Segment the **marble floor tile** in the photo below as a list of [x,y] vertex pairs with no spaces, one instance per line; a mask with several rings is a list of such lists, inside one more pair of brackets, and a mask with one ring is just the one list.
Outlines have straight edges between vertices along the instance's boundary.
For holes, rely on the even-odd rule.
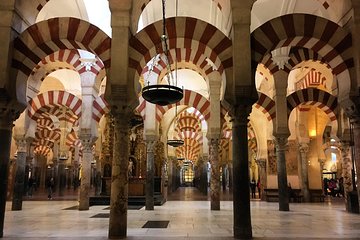
[[[347,213],[342,202],[331,203],[327,202],[318,204],[312,203],[290,204],[290,212],[278,212],[278,204],[258,201],[251,201],[251,211],[253,235],[255,239],[360,239],[360,214]],[[207,201],[169,201],[161,206],[155,206],[154,211],[147,211],[143,208],[139,210],[128,210],[128,239],[168,239],[172,240],[185,239],[214,239],[218,240],[233,239],[233,203],[229,201],[221,201],[221,211],[211,211]],[[63,210],[77,205],[77,201],[23,201],[23,211],[11,211],[11,202],[7,202],[4,227],[4,239],[23,239],[27,240],[40,239],[71,239],[80,240],[107,239],[109,218],[90,218],[97,214],[110,213],[106,206],[93,206],[87,211]],[[145,229],[141,227],[148,221],[169,221],[168,227],[163,229]]]

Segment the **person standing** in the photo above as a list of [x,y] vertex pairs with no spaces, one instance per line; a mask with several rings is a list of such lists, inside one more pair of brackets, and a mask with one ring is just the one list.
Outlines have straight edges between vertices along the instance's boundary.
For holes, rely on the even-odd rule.
[[32,197],[32,195],[34,187],[35,181],[33,177],[30,177],[28,181],[28,196],[31,197]]
[[54,184],[54,179],[52,176],[50,179],[49,177],[46,183],[46,185],[48,193],[48,199],[50,200],[52,199],[52,195]]
[[250,182],[251,194],[251,198],[255,198],[256,184],[255,179],[252,179],[251,184]]
[[259,178],[256,185],[258,190],[259,198],[261,198],[261,185],[260,180]]

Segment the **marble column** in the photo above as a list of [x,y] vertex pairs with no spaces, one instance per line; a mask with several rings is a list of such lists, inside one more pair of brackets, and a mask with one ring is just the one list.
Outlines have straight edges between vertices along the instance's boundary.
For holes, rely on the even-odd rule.
[[58,173],[58,191],[58,196],[64,196],[65,182],[66,177],[65,168],[65,161],[63,160],[59,160],[58,163],[57,173]]
[[207,175],[208,171],[207,166],[208,166],[207,161],[203,163],[201,169],[201,174],[200,178],[201,186],[200,184],[201,188],[201,192],[205,195],[209,194],[208,193],[208,173]]
[[266,164],[266,159],[264,159],[260,158],[255,160],[258,165],[259,170],[260,182],[260,199],[263,201],[267,200],[266,199],[265,193],[264,190],[267,185],[267,181]]
[[101,171],[102,167],[101,165],[101,161],[99,156],[97,156],[96,159],[96,175],[95,180],[96,178],[95,187],[95,194],[96,196],[100,196],[102,187],[102,183],[101,178],[102,180]]
[[300,143],[298,147],[300,153],[301,163],[301,180],[302,178],[301,188],[303,196],[305,202],[310,202],[309,180],[308,177],[308,159],[307,154],[309,150],[309,144],[305,143]]
[[21,210],[22,210],[22,201],[25,190],[24,179],[25,181],[25,168],[27,152],[26,150],[27,148],[27,142],[25,138],[23,137],[19,137],[21,138],[16,138],[17,152],[15,176],[15,180],[13,189],[12,206],[12,211]]
[[326,159],[320,159],[319,157],[318,161],[320,166],[320,178],[322,189],[323,194],[327,194],[324,192],[324,187],[323,174],[323,170],[325,165]]
[[225,164],[223,165],[222,166],[222,190],[225,191],[226,191],[227,183],[227,175],[228,177],[227,170],[228,172],[227,168],[228,169],[226,164]]
[[118,238],[125,238],[127,234],[127,221],[128,187],[128,180],[129,142],[129,126],[128,124],[130,116],[130,112],[120,111],[116,111],[116,109],[112,109],[111,113],[113,117],[114,129],[114,142],[113,149],[112,170],[111,187],[110,208],[109,231],[108,237],[111,239]]
[[279,205],[279,210],[282,211],[289,211],[289,196],[287,180],[286,162],[285,153],[285,152],[287,148],[288,138],[287,134],[286,136],[277,135],[279,136],[275,136],[274,142],[276,147],[277,167],[278,183]]
[[232,115],[232,121],[233,157],[232,155],[233,163],[233,203],[234,233],[234,238],[248,239],[252,239],[252,231],[250,209],[250,201],[249,178],[248,149],[248,130],[247,126],[248,122],[248,117],[251,111],[251,105],[241,105],[237,107]]
[[145,206],[145,210],[154,210],[154,170],[155,172],[154,165],[154,155],[155,137],[151,138],[151,141],[149,138],[151,137],[146,136],[147,160],[146,164],[147,168],[146,171],[146,178],[145,195],[146,199]]
[[92,147],[96,139],[95,137],[94,137],[90,134],[84,133],[80,133],[79,137],[81,140],[83,148],[83,153],[81,165],[81,179],[79,197],[79,210],[89,210],[89,194],[90,190],[91,170],[91,163],[93,159]]
[[[353,131],[354,149],[355,154],[354,155],[355,159],[356,173],[357,179],[356,186],[358,186],[357,189],[357,193],[360,197],[360,123],[360,118],[354,118],[356,119],[351,119],[351,121],[353,128],[352,127]],[[359,204],[360,206],[360,198],[359,196],[358,198]]]
[[231,164],[230,162],[228,166],[229,174],[229,191],[232,192],[233,188],[233,166],[232,161]]
[[341,149],[342,163],[342,174],[343,180],[344,192],[345,206],[347,211],[350,211],[348,202],[349,200],[347,194],[349,192],[353,191],[352,174],[352,169],[351,150],[349,142],[341,142],[340,151]]
[[6,198],[7,186],[8,172],[8,168],[10,157],[10,152],[12,132],[13,122],[19,115],[9,110],[5,110],[8,108],[0,108],[0,177],[1,181],[0,182],[0,237],[3,237],[4,222],[5,214]]
[[[289,211],[289,196],[287,180],[286,161],[285,152],[287,148],[288,137],[290,134],[288,127],[287,101],[286,99],[287,93],[288,77],[288,73],[283,70],[280,70],[273,74],[275,87],[274,96],[276,115],[274,122],[273,134],[275,142],[276,149],[277,165],[278,181],[279,203],[279,211]],[[281,49],[279,49],[279,52],[275,51],[274,50],[272,54],[274,61],[279,67],[281,69],[286,58]]]
[[212,210],[220,210],[220,189],[221,191],[220,176],[219,155],[219,143],[220,143],[219,139],[215,139],[213,138],[208,142],[209,146],[209,159],[211,166],[211,172],[210,187],[211,209]]

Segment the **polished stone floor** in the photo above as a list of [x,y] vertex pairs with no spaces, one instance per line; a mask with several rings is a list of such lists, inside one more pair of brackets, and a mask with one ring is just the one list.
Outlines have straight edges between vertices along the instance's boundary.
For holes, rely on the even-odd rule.
[[[145,211],[144,208],[128,210],[128,239],[232,239],[233,230],[232,201],[221,201],[221,211],[210,211],[210,202],[199,199],[191,200],[191,193],[197,190],[187,188],[177,191],[171,199],[176,199],[176,195],[187,196],[187,200],[178,201],[172,200],[167,202],[162,206],[156,206],[154,211]],[[289,212],[278,212],[278,203],[271,203],[255,200],[251,201],[251,210],[253,235],[255,239],[360,239],[360,214],[353,214],[345,212],[343,202],[338,199],[329,200],[324,203],[291,203]],[[23,211],[11,211],[11,202],[7,202],[5,217],[4,239],[82,239],[86,240],[99,239],[107,239],[109,219],[105,216],[109,213],[107,206],[92,206],[89,211],[75,211],[77,202],[69,200],[65,201],[59,201],[55,200],[33,201],[23,201]],[[169,221],[167,228],[142,228],[149,221]],[[95,217],[98,213],[105,217]]]

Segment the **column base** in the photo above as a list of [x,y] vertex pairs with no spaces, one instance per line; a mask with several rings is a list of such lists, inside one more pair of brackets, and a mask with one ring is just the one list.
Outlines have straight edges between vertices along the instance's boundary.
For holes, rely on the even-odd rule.
[[286,206],[281,206],[279,207],[279,211],[289,211],[289,206],[288,205]]

